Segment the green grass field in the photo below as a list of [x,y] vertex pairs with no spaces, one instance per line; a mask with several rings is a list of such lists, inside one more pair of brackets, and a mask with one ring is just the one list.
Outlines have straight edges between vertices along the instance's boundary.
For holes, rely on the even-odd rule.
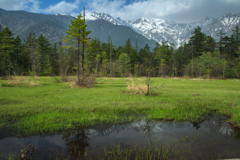
[[[193,80],[189,79],[153,78],[155,86],[165,84],[154,92],[157,93],[149,96],[126,94],[128,78],[97,78],[97,84],[92,88],[69,88],[68,84],[58,83],[54,83],[51,77],[41,77],[37,80],[39,85],[27,86],[29,85],[7,85],[8,80],[0,80],[0,127],[9,126],[27,134],[47,132],[52,132],[69,129],[75,126],[111,123],[120,123],[133,120],[138,119],[144,116],[148,119],[159,119],[183,121],[196,121],[200,120],[202,116],[209,114],[225,115],[229,116],[229,121],[236,121],[235,125],[240,125],[240,81],[235,79],[223,80]],[[142,78],[134,78],[135,81],[140,83]]]

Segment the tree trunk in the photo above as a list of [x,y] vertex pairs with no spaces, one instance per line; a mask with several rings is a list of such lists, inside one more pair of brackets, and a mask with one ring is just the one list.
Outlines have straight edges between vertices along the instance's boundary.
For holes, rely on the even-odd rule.
[[[80,57],[80,42],[78,40],[78,61],[77,72],[78,84],[80,84],[79,70],[80,63],[79,65]],[[80,31],[79,30],[79,32],[80,32]]]

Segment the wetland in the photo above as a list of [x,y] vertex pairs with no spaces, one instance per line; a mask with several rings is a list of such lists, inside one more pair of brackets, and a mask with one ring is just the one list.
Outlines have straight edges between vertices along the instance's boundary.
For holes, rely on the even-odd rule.
[[[239,133],[240,115],[240,95],[239,91],[240,87],[240,81],[231,79],[227,80],[200,80],[164,78],[155,78],[155,84],[166,84],[157,90],[154,95],[145,96],[126,93],[128,78],[98,78],[96,83],[93,88],[69,88],[68,84],[58,83],[54,83],[50,77],[41,77],[36,80],[38,85],[33,86],[17,85],[9,87],[2,85],[1,89],[0,112],[0,159],[18,159],[21,155],[21,150],[31,145],[34,149],[33,159],[210,159],[239,158],[240,137]],[[0,84],[5,84],[7,80],[0,80]],[[28,147],[28,155],[32,151]],[[140,81],[140,77],[135,79]]]

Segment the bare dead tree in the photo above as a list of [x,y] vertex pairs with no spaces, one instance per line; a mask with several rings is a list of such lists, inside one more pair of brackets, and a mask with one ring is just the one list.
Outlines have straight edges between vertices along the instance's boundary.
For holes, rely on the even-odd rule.
[[[164,84],[158,85],[157,86],[155,82],[152,77],[152,76],[155,72],[155,69],[152,67],[151,62],[150,60],[149,62],[147,58],[145,61],[144,67],[145,71],[145,77],[143,81],[143,84],[146,85],[147,89],[145,89],[141,87],[139,87],[139,91],[140,89],[142,93],[144,93],[145,96],[148,96],[150,93],[151,92],[155,91],[160,88],[164,86]],[[141,85],[136,81],[133,82],[138,86]]]

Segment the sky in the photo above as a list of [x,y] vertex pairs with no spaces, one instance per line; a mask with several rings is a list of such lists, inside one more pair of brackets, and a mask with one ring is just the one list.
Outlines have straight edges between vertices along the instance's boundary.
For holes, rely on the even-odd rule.
[[7,10],[22,10],[30,12],[40,13],[47,14],[68,14],[73,16],[77,15],[83,11],[83,5],[86,9],[86,12],[90,12],[107,13],[115,18],[119,17],[126,20],[134,21],[142,17],[153,18],[158,18],[165,19],[169,21],[173,21],[181,23],[187,23],[192,22],[199,21],[206,17],[211,17],[218,18],[227,13],[240,13],[240,0],[0,0],[0,8]]

